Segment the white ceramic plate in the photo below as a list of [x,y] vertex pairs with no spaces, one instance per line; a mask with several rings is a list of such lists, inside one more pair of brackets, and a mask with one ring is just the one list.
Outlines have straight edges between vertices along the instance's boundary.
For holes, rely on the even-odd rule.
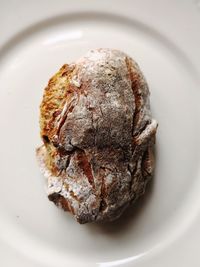
[[[200,131],[200,84],[200,33],[200,1],[157,1],[106,0],[100,1],[70,1],[66,0],[54,1],[12,1],[0,0],[0,148],[0,267],[34,267],[93,266],[106,267],[110,266],[165,267],[172,266],[193,267],[200,266],[199,248],[200,238],[200,175],[199,171]],[[151,104],[153,113],[159,123],[157,142],[157,160],[155,176],[146,194],[133,209],[126,212],[120,220],[103,226],[94,224],[80,225],[68,214],[58,209],[48,201],[44,191],[44,182],[39,172],[35,157],[35,148],[40,144],[38,119],[39,106],[44,88],[48,80],[58,69],[63,64],[77,59],[90,48],[109,47],[121,49],[136,59],[144,73],[151,89]]]

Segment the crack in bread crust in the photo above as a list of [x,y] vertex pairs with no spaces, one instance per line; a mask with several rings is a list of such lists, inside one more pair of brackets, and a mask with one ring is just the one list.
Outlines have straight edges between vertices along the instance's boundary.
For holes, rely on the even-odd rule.
[[149,100],[149,90],[146,82],[136,62],[121,51],[109,49],[97,49],[89,52],[74,64],[64,65],[50,81],[45,90],[42,103],[40,108],[41,114],[40,119],[41,135],[45,144],[37,150],[37,154],[43,174],[47,179],[47,192],[49,199],[62,208],[71,212],[80,223],[95,221],[111,221],[119,217],[128,206],[144,193],[146,185],[152,176],[154,168],[153,152],[157,123],[151,116]]

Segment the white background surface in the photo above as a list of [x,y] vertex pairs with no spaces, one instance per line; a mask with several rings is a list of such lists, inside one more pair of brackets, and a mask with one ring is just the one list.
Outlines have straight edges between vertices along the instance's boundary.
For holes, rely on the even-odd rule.
[[[200,74],[200,64],[199,57],[200,37],[199,33],[200,21],[200,9],[198,1],[132,1],[128,0],[118,1],[111,0],[103,1],[63,1],[0,1],[0,117],[1,127],[0,136],[1,144],[0,167],[0,265],[4,267],[60,266],[96,266],[103,267],[114,266],[161,267],[176,266],[200,266],[198,251],[200,240],[200,232],[199,228],[200,218],[199,134],[200,94],[199,86]],[[126,212],[120,220],[112,224],[102,225],[91,224],[85,225],[78,225],[70,215],[59,210],[48,201],[45,195],[43,179],[40,175],[35,156],[35,148],[40,144],[38,119],[40,102],[44,88],[51,76],[65,63],[75,60],[92,48],[107,47],[122,49],[137,61],[145,75],[151,89],[151,103],[153,114],[159,123],[156,151],[157,159],[155,176],[146,194],[133,209]]]

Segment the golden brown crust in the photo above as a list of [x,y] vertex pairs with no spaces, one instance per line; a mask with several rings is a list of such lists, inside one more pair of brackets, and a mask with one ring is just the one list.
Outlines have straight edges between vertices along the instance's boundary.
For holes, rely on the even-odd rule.
[[41,137],[47,140],[52,138],[55,128],[55,121],[56,119],[62,111],[62,109],[66,101],[69,101],[70,97],[72,93],[73,92],[71,87],[69,81],[74,69],[74,66],[65,64],[60,69],[49,81],[47,86],[44,91],[43,98],[42,102],[40,106],[40,119]]
[[60,69],[49,81],[47,86],[44,90],[43,98],[40,107],[40,133],[49,155],[46,159],[46,165],[55,175],[59,175],[59,171],[56,166],[54,162],[55,157],[59,154],[56,148],[53,144],[53,138],[57,130],[56,121],[60,115],[66,102],[69,102],[71,97],[73,94],[73,88],[70,84],[70,78],[72,75],[76,65],[70,64],[72,65],[64,64]]

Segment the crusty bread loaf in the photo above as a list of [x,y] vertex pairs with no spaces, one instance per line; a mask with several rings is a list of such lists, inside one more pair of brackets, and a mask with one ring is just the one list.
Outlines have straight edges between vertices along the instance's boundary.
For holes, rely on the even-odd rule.
[[110,221],[119,217],[126,208],[144,193],[146,185],[153,173],[154,165],[153,146],[154,146],[157,123],[151,116],[149,100],[149,90],[143,75],[135,61],[121,51],[109,49],[99,49],[90,51],[75,63],[63,66],[50,80],[48,85],[45,89],[40,109],[41,113],[40,118],[41,135],[44,144],[36,150],[42,172],[47,179],[47,189],[49,199],[65,210],[72,213],[79,223],[84,223],[94,221]]

